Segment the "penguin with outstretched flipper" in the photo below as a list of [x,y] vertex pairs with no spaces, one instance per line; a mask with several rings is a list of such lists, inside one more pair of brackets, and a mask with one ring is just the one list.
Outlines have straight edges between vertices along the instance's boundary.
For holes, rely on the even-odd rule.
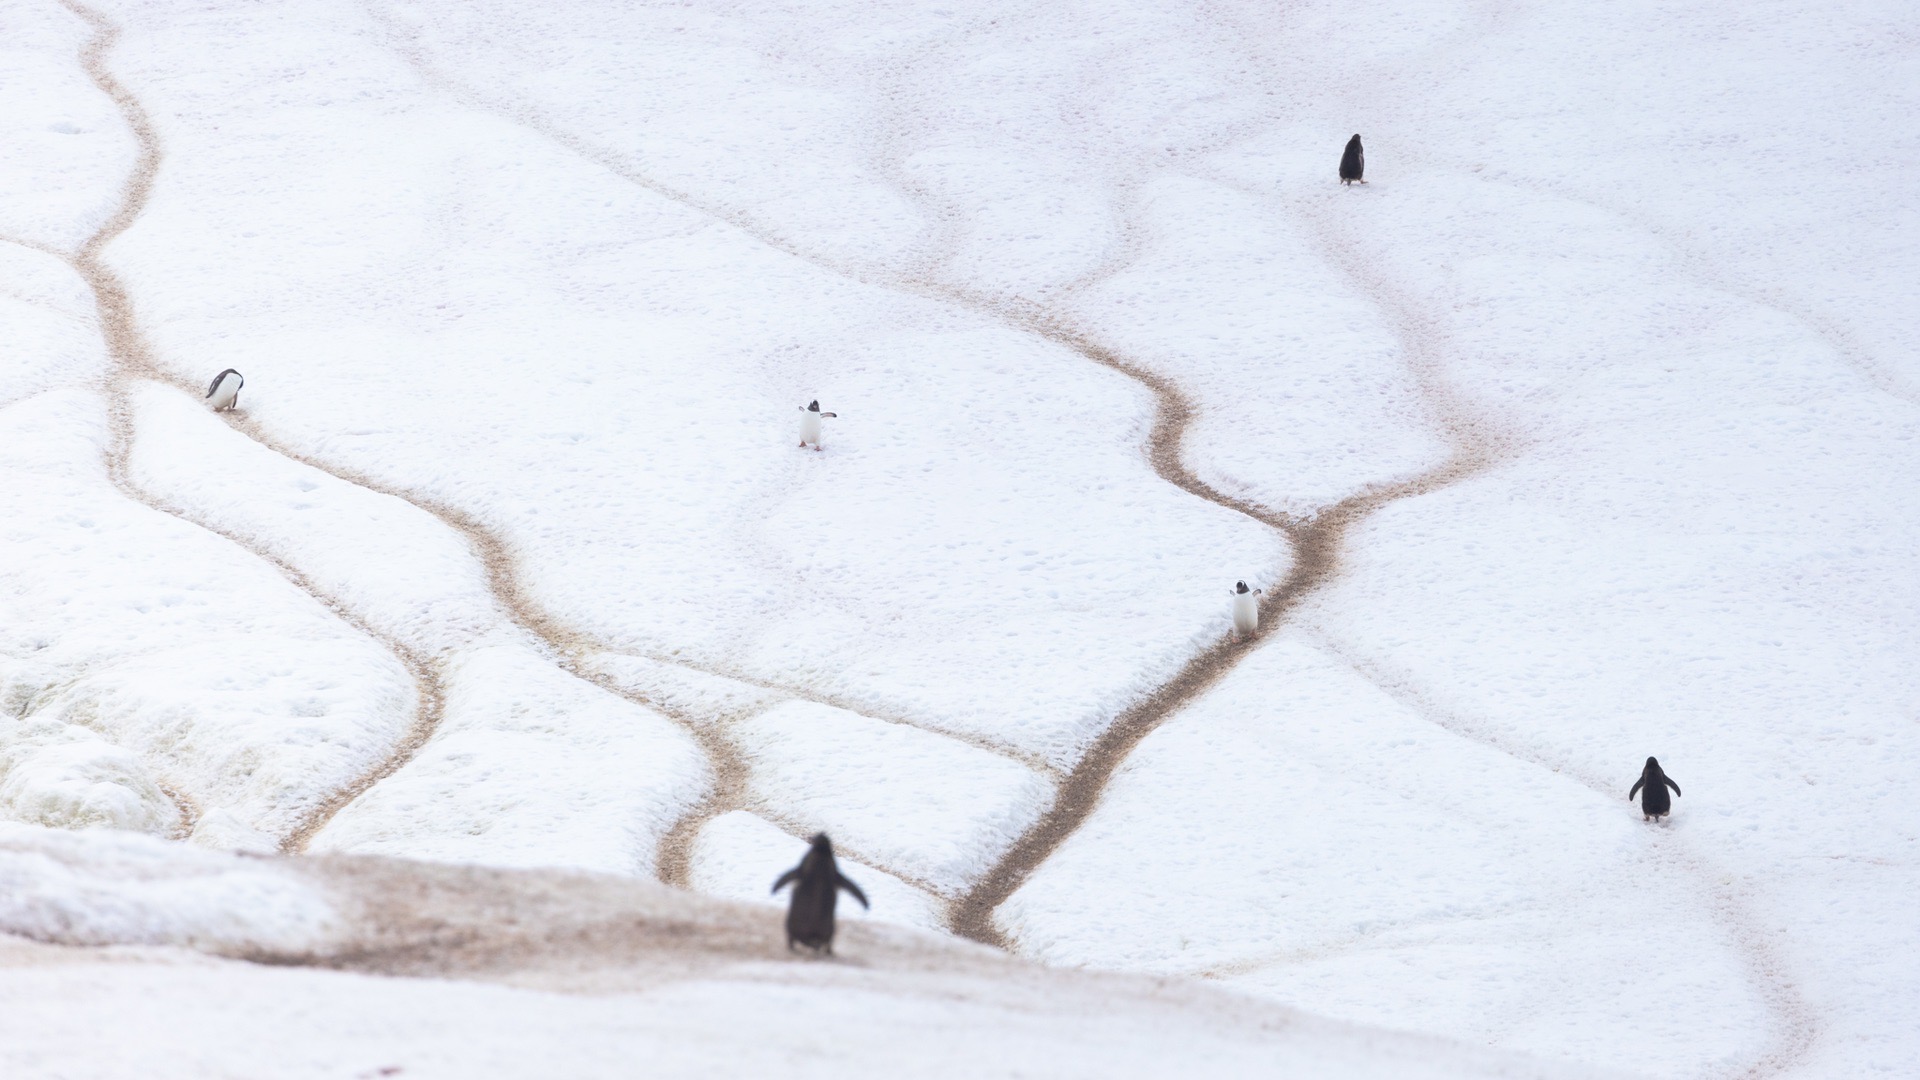
[[821,441],[823,432],[822,418],[834,418],[838,415],[833,412],[822,412],[818,401],[814,400],[801,409],[800,446],[804,448],[810,444],[817,451],[822,449]]
[[1237,635],[1243,638],[1252,635],[1258,628],[1258,598],[1264,590],[1250,590],[1245,581],[1237,581],[1233,591],[1232,621]]
[[812,836],[810,849],[798,865],[782,874],[772,887],[774,893],[794,882],[786,924],[788,947],[791,952],[796,944],[804,945],[818,953],[832,954],[832,942],[835,932],[835,912],[838,890],[846,890],[866,908],[871,909],[867,899],[858,886],[839,873],[829,838],[823,832]]
[[1666,789],[1671,786],[1674,795],[1682,794],[1679,785],[1665,775],[1655,757],[1649,757],[1644,767],[1642,776],[1633,786],[1628,795],[1629,802],[1644,789],[1642,800],[1644,820],[1656,820],[1671,813],[1671,801]]

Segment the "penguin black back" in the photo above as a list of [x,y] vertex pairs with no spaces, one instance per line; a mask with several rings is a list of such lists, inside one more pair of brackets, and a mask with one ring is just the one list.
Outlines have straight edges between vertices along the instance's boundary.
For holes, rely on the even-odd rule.
[[1354,182],[1363,182],[1364,157],[1360,134],[1354,134],[1346,146],[1339,167],[1339,175],[1344,185]]
[[812,836],[810,849],[798,865],[782,874],[773,886],[773,893],[793,882],[786,926],[787,942],[790,952],[797,944],[831,955],[838,892],[843,889],[859,900],[863,907],[871,907],[859,887],[839,873],[829,838],[823,832]]
[[1674,794],[1681,794],[1679,785],[1665,775],[1656,758],[1650,756],[1647,760],[1641,777],[1630,790],[1628,798],[1631,802],[1636,792],[1641,793],[1643,813],[1647,820],[1662,818],[1671,812],[1671,800],[1666,789],[1671,787]]

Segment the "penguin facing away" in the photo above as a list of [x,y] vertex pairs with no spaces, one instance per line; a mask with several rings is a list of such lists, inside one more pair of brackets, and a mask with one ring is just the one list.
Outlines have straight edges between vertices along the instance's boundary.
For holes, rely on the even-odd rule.
[[1364,166],[1364,157],[1360,134],[1355,134],[1346,146],[1339,167],[1339,175],[1343,184],[1350,184],[1354,182],[1365,183],[1363,178]]
[[1655,757],[1649,757],[1644,767],[1642,776],[1633,786],[1628,795],[1629,802],[1633,799],[1635,793],[1645,791],[1642,795],[1643,820],[1658,820],[1671,812],[1671,802],[1666,789],[1671,786],[1674,795],[1681,794],[1679,785],[1665,775]]
[[860,902],[864,908],[870,908],[867,898],[857,885],[839,873],[829,838],[822,832],[811,837],[811,847],[798,865],[782,874],[771,889],[775,893],[790,883],[794,883],[786,924],[787,945],[792,952],[796,944],[805,945],[816,953],[832,954],[832,941],[835,931],[835,912],[838,891],[844,889]]
[[811,444],[816,451],[821,450],[822,418],[837,417],[835,412],[821,412],[818,400],[814,400],[800,410],[802,414],[800,428],[800,445],[804,447]]
[[1237,634],[1243,637],[1250,635],[1257,629],[1259,612],[1257,598],[1264,590],[1250,590],[1244,581],[1238,581],[1233,591],[1232,615],[1234,628]]
[[229,368],[217,375],[210,385],[206,397],[214,411],[230,410],[236,407],[238,394],[245,380],[236,370]]

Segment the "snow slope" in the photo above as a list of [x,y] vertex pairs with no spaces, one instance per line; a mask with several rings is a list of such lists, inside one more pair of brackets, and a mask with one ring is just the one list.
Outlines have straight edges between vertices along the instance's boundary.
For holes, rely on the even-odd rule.
[[[1567,1078],[1601,1075],[1427,1039],[1342,1025],[1188,984],[1049,970],[918,932],[856,924],[842,930],[839,962],[792,958],[780,950],[777,912],[695,898],[654,885],[574,874],[460,870],[356,858],[269,861],[192,853],[133,838],[61,835],[14,826],[0,830],[0,876],[13,900],[1,902],[0,1059],[10,1075],[200,1077],[213,1075],[470,1077],[629,1076],[640,1061],[652,1076],[707,1076],[761,1071],[798,1076],[1002,1076],[1145,1077],[1189,1070],[1218,1075]],[[271,915],[249,933],[206,931],[202,919]],[[100,1039],[96,1019],[106,1010],[116,1019],[113,1039]],[[216,958],[273,955],[272,967]],[[42,941],[91,943],[95,949],[38,944]]]
[[[1102,1025],[1100,991],[1041,1009],[1007,1045],[1045,1066],[1166,1067],[1169,1045],[1218,1046],[1224,1073],[1280,1052],[1220,1016],[1275,1015],[1192,981],[1361,1024],[1663,1077],[1920,1073],[1913,955],[1920,586],[1920,337],[1907,298],[1920,267],[1911,125],[1920,51],[1899,5],[1389,4],[614,3],[61,4],[8,0],[0,93],[0,818],[186,836],[206,848],[374,853],[451,863],[594,870],[756,903],[812,830],[830,830],[885,921],[938,930],[975,908],[1020,953],[1058,965],[1149,973],[1194,1010]],[[366,1061],[431,1042],[435,1069],[472,1070],[474,1017],[579,1024],[580,1073],[677,1027],[688,1071],[742,1045],[688,1033],[746,1001],[782,1068],[876,1061],[803,1035],[867,1009],[958,1047],[1079,976],[988,974],[915,985],[733,968],[636,1026],[617,1010],[571,1019],[532,989],[19,945],[6,994],[191,998],[242,984],[311,1004]],[[202,1060],[189,1033],[279,1019],[158,1013],[143,1048],[182,1072],[246,1068],[258,1046],[238,1039]],[[109,925],[152,871],[108,868],[70,904],[75,926]],[[1673,819],[1650,826],[1623,798],[1650,753],[1684,786]],[[1238,577],[1269,590],[1263,637],[1230,643],[1224,590]],[[29,1035],[42,1071],[112,1071],[49,1021]],[[40,839],[17,881],[42,891],[95,841]],[[1355,1029],[1302,1023],[1282,1044],[1337,1072]],[[163,918],[206,930],[265,886],[180,898]],[[42,909],[13,926],[45,941],[205,943],[117,930],[63,938]],[[224,366],[248,375],[237,415],[207,413],[202,388]],[[1338,148],[1358,129],[1369,147],[1368,185],[1333,184]],[[796,405],[834,409],[821,454],[795,447]],[[246,863],[276,881],[349,864]],[[380,863],[422,888],[460,870]],[[1439,1050],[1432,1068],[1509,1068]]]

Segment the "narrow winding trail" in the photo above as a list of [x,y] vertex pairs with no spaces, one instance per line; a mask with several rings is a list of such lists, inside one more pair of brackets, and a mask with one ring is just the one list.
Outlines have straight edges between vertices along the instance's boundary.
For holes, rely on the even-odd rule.
[[[93,291],[114,370],[108,387],[111,431],[108,470],[113,483],[126,497],[210,531],[276,568],[288,581],[396,656],[416,682],[418,702],[404,737],[373,767],[315,807],[281,840],[282,851],[301,852],[339,811],[412,760],[434,735],[445,714],[446,689],[440,661],[390,634],[382,633],[293,565],[244,536],[223,530],[151,495],[134,484],[127,467],[135,434],[130,391],[141,380],[169,385],[198,399],[198,389],[162,372],[154,362],[123,283],[101,258],[106,247],[134,223],[150,198],[161,157],[160,141],[142,104],[113,75],[106,61],[120,30],[102,14],[72,0],[62,2],[95,31],[80,54],[82,65],[97,87],[115,103],[136,140],[139,154],[115,212],[74,254],[48,251],[72,265]],[[484,571],[488,588],[507,620],[539,642],[548,659],[571,675],[605,692],[674,719],[698,744],[712,772],[709,793],[660,838],[654,859],[659,873],[669,884],[688,886],[692,845],[707,820],[750,805],[745,759],[726,733],[724,721],[636,692],[584,663],[592,654],[612,651],[562,624],[532,600],[520,582],[516,561],[505,542],[463,510],[301,453],[243,414],[227,413],[228,424],[270,451],[360,488],[408,503],[462,536]],[[855,703],[824,700],[804,690],[673,659],[649,657],[707,675],[747,683],[793,699],[808,700],[874,715]],[[980,739],[977,747],[1031,765],[1030,756]],[[199,813],[191,802],[174,795],[187,833]],[[902,718],[879,716],[883,720],[925,728]]]
[[[413,33],[373,5],[369,8],[388,33],[392,46],[428,83],[474,109],[505,117],[636,186],[726,224],[787,255],[858,283],[939,301],[1056,344],[1136,382],[1152,394],[1156,408],[1145,454],[1157,476],[1191,495],[1263,523],[1289,541],[1295,558],[1287,576],[1261,602],[1261,630],[1247,640],[1228,636],[1191,658],[1172,678],[1119,715],[1056,783],[1056,799],[975,885],[949,906],[949,925],[956,934],[1005,949],[1012,946],[992,923],[992,913],[1091,814],[1114,771],[1149,733],[1229,671],[1281,623],[1302,598],[1336,574],[1338,550],[1348,528],[1382,506],[1444,487],[1482,469],[1492,458],[1480,448],[1460,443],[1448,460],[1421,475],[1364,489],[1311,515],[1296,518],[1220,492],[1203,480],[1182,461],[1181,443],[1196,407],[1176,383],[1101,343],[1036,302],[998,297],[923,274],[905,276],[827,256],[796,244],[750,213],[717,204],[659,181],[634,168],[623,157],[572,135],[534,108],[497,103],[441,71],[428,60]],[[705,820],[682,823],[673,830],[689,842]],[[683,855],[663,856],[662,865],[683,865]],[[1098,279],[1111,268],[1096,267],[1081,282]],[[1124,244],[1114,259],[1128,258]]]
[[[1212,488],[1182,458],[1182,442],[1198,406],[1175,382],[1105,343],[1042,303],[991,294],[937,278],[931,254],[907,275],[847,262],[800,247],[754,215],[663,184],[639,171],[622,156],[578,139],[535,109],[494,103],[439,71],[376,4],[399,53],[430,83],[475,108],[505,116],[635,185],[740,230],[776,250],[851,280],[945,303],[1051,342],[1140,384],[1156,402],[1145,454],[1156,476],[1195,497],[1236,512],[1275,530],[1293,549],[1293,565],[1261,604],[1261,630],[1248,640],[1226,638],[1193,657],[1165,683],[1121,713],[1064,774],[1049,770],[1058,787],[1053,804],[950,909],[950,927],[959,935],[1010,950],[1016,945],[994,924],[995,911],[1092,815],[1113,775],[1141,741],[1228,673],[1293,615],[1304,599],[1336,577],[1349,531],[1379,509],[1462,481],[1496,464],[1512,450],[1502,435],[1472,420],[1449,394],[1440,373],[1446,339],[1410,299],[1359,262],[1339,220],[1324,208],[1303,217],[1325,257],[1388,317],[1425,397],[1440,418],[1453,450],[1447,460],[1419,475],[1366,488],[1307,516],[1287,515]],[[107,389],[111,438],[105,464],[113,484],[126,497],[206,528],[276,567],[285,578],[400,659],[416,683],[418,699],[407,733],[377,765],[315,807],[282,841],[286,851],[300,851],[340,809],[406,764],[432,736],[445,712],[445,688],[437,661],[369,624],[315,586],[298,568],[143,492],[128,475],[133,429],[131,391],[145,379],[199,394],[156,366],[124,286],[101,258],[106,248],[135,222],[151,197],[161,146],[143,107],[110,73],[105,62],[119,31],[107,18],[73,0],[62,2],[95,31],[79,58],[96,85],[115,102],[139,144],[138,156],[115,213],[72,254],[59,253],[91,287],[114,370]],[[673,719],[697,741],[714,774],[709,791],[660,838],[656,858],[661,879],[686,888],[694,843],[712,817],[752,805],[742,751],[726,735],[726,720],[637,694],[586,663],[594,653],[615,653],[561,623],[526,594],[509,546],[467,512],[297,452],[245,417],[230,417],[232,426],[271,451],[360,487],[411,504],[466,538],[506,619],[541,642],[551,661],[582,681]],[[1723,873],[1673,838],[1655,837],[1654,849],[1688,870],[1737,940],[1774,1017],[1775,1037],[1737,1076],[1772,1076],[1806,1058],[1818,1035],[1818,1021],[1751,911],[1751,899]],[[1614,785],[1408,698],[1393,678],[1331,648],[1364,675],[1445,729],[1542,768],[1569,775],[1611,799]],[[1912,389],[1863,361],[1841,331],[1795,310],[1888,392],[1911,399]],[[818,699],[802,690],[673,659],[650,658],[781,694],[870,714],[856,703]],[[1126,245],[1082,281],[1095,280],[1129,257]],[[188,832],[199,810],[171,790]],[[950,223],[933,244],[944,249],[961,242]],[[1009,748],[974,741],[979,747],[1036,765]],[[1757,288],[1733,291],[1764,302]]]
[[[119,28],[98,12],[71,0],[62,3],[94,31],[79,55],[83,67],[96,86],[114,102],[136,140],[138,155],[115,212],[71,255],[61,255],[88,285],[95,298],[99,326],[113,367],[106,388],[110,437],[105,461],[109,479],[123,496],[217,535],[278,570],[294,586],[328,608],[338,618],[394,654],[415,680],[417,700],[412,719],[400,743],[371,769],[312,809],[281,841],[282,850],[298,852],[337,810],[403,765],[429,738],[444,712],[444,691],[437,668],[428,658],[392,636],[384,635],[316,587],[299,569],[261,549],[246,538],[223,531],[147,493],[131,478],[129,464],[135,433],[131,396],[136,383],[151,381],[194,392],[157,369],[123,283],[101,258],[106,246],[132,226],[149,201],[161,158],[160,142],[142,105],[111,73],[106,58],[119,36]],[[199,811],[188,798],[168,789],[183,814],[182,836],[191,832]]]

